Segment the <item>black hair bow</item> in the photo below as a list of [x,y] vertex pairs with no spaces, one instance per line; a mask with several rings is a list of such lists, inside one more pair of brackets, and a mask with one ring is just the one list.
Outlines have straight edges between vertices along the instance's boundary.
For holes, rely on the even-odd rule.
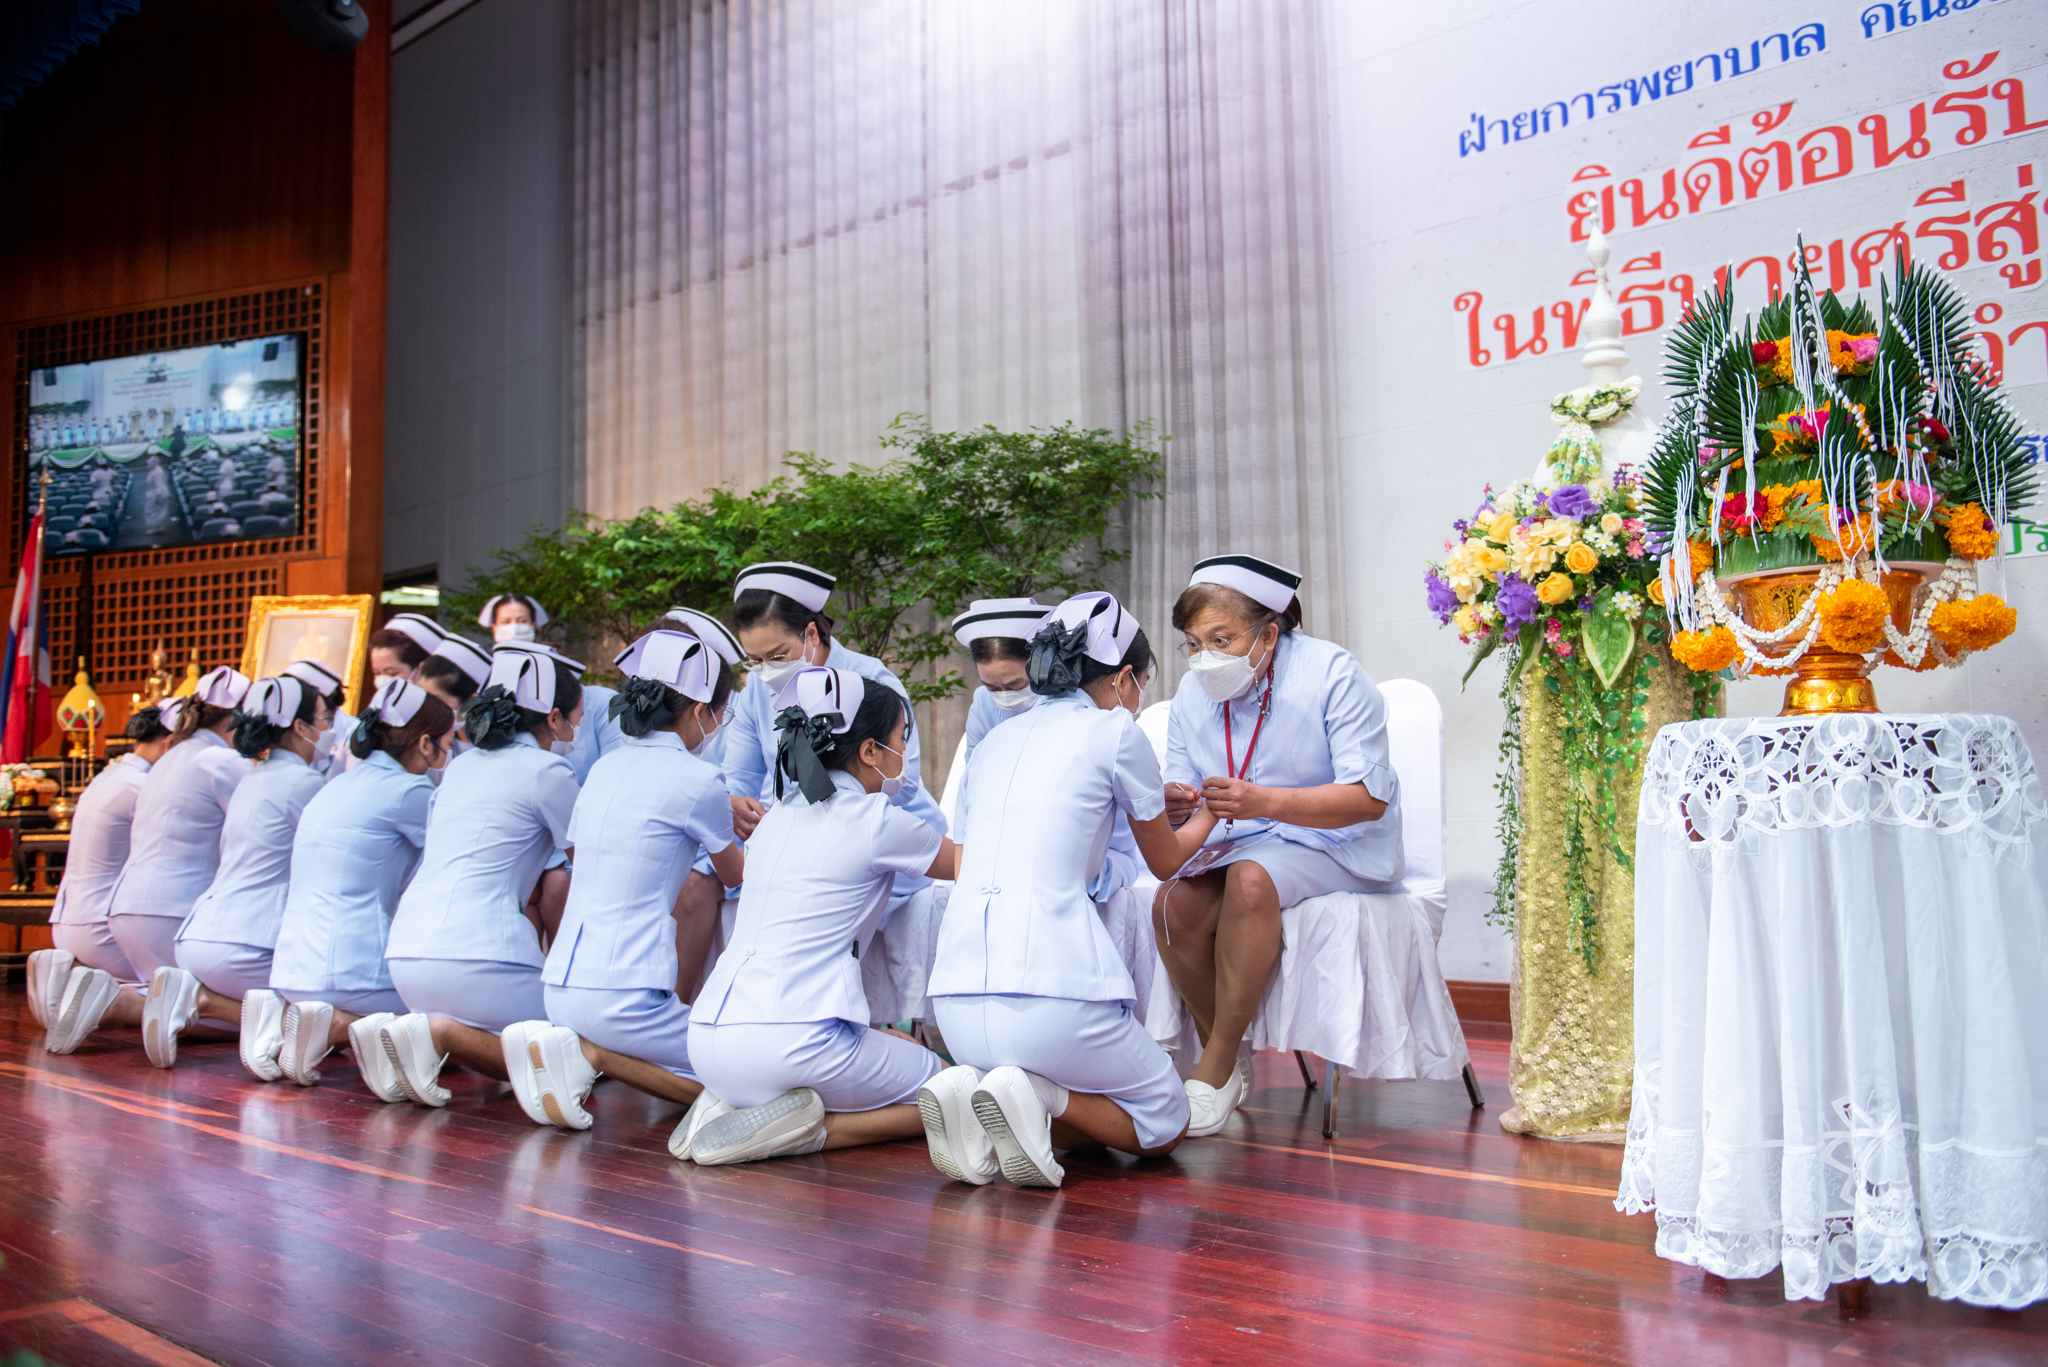
[[783,797],[785,773],[794,779],[805,798],[812,803],[822,803],[833,795],[835,788],[831,777],[819,754],[821,750],[830,755],[836,747],[833,730],[845,722],[838,712],[809,716],[799,707],[792,706],[777,714],[774,725],[781,734],[778,742],[775,787],[777,801]]
[[1032,637],[1027,673],[1032,691],[1044,697],[1056,697],[1073,692],[1081,686],[1088,628],[1086,621],[1067,627],[1049,622]]

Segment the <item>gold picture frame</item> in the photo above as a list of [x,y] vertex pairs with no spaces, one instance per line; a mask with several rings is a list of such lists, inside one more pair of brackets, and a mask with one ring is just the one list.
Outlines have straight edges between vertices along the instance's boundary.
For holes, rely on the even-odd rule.
[[296,659],[313,659],[342,677],[345,689],[344,708],[353,714],[357,711],[369,636],[373,630],[375,596],[364,595],[260,595],[251,597],[241,672],[252,679],[273,675]]

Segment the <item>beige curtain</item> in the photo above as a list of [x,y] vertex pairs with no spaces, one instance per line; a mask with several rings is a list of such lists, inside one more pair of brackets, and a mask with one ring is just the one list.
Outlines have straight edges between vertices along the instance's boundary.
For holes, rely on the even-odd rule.
[[1224,549],[1255,552],[1304,569],[1311,629],[1338,632],[1342,622],[1325,122],[1315,0],[591,0],[576,7],[575,240],[575,479],[582,507],[614,517],[726,483],[751,488],[792,448],[846,461],[877,458],[876,437],[898,412],[927,413],[937,426],[1153,423],[1169,440],[1166,500],[1137,505],[1119,534],[1134,554],[1122,592],[1162,644],[1170,605],[1195,558]]

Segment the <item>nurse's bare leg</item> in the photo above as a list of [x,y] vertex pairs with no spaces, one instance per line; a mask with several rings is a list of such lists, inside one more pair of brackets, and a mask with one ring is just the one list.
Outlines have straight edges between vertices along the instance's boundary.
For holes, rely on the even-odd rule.
[[124,1027],[139,1028],[142,1023],[146,999],[139,987],[124,986],[115,995],[95,1030],[113,1027]]
[[466,1025],[448,1018],[430,1017],[429,1025],[435,1049],[474,1070],[501,1081],[510,1080],[503,1059],[503,1049],[498,1035]]
[[865,1111],[828,1113],[825,1119],[826,1138],[823,1148],[836,1149],[923,1136],[924,1128],[917,1107],[911,1104],[896,1104]]
[[[240,1000],[210,990],[202,984],[197,993],[197,1020],[234,1022],[238,1027],[242,1017],[242,1004]],[[197,1038],[204,1038],[208,1032],[201,1029],[192,1029],[181,1033]]]
[[642,1092],[686,1105],[695,1101],[702,1090],[702,1084],[682,1077],[661,1066],[603,1048],[586,1039],[580,1039],[581,1047],[586,1060],[601,1074],[614,1078]]
[[1199,1036],[1206,1044],[1215,1012],[1216,972],[1216,936],[1224,895],[1224,872],[1219,870],[1163,884],[1155,895],[1153,914],[1156,947],[1173,983],[1196,1024]]
[[679,1000],[691,1005],[718,928],[725,891],[723,883],[717,876],[692,869],[686,876],[674,907],[678,972],[675,991]]
[[361,1017],[334,1007],[332,1011],[328,1039],[330,1049],[343,1047],[350,1044],[348,1027]]
[[572,875],[565,869],[560,867],[544,870],[537,882],[529,904],[528,918],[535,924],[542,949],[546,950],[552,944],[564,914]]
[[1219,1089],[1229,1081],[1241,1043],[1264,996],[1282,949],[1282,927],[1278,894],[1269,874],[1253,860],[1242,860],[1224,868],[1224,893],[1214,939],[1215,971],[1214,1013],[1202,1056],[1191,1076]]
[[1056,1149],[1081,1149],[1107,1147],[1142,1157],[1165,1156],[1177,1147],[1186,1132],[1156,1148],[1147,1149],[1142,1146],[1129,1113],[1108,1096],[1072,1091],[1064,1114],[1052,1119],[1051,1142]]

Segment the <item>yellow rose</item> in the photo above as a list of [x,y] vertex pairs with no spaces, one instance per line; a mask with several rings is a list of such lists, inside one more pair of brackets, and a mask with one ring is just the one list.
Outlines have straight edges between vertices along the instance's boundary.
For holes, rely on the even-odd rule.
[[1481,543],[1473,547],[1470,562],[1475,569],[1486,575],[1496,575],[1509,568],[1509,557],[1505,552],[1495,547]]
[[1454,612],[1452,622],[1461,635],[1468,636],[1476,634],[1479,629],[1479,620],[1476,605],[1468,604]]
[[1545,604],[1554,605],[1562,604],[1574,596],[1575,582],[1569,574],[1558,572],[1549,575],[1536,585],[1537,597]]
[[1650,581],[1646,592],[1650,600],[1659,607],[1667,606],[1662,580],[1661,578]]
[[1569,570],[1575,574],[1582,575],[1590,574],[1598,564],[1598,557],[1591,547],[1581,541],[1572,545],[1565,554],[1565,563]]
[[1503,544],[1508,542],[1513,531],[1518,525],[1519,519],[1510,511],[1503,510],[1495,513],[1487,525],[1487,534],[1491,540]]

